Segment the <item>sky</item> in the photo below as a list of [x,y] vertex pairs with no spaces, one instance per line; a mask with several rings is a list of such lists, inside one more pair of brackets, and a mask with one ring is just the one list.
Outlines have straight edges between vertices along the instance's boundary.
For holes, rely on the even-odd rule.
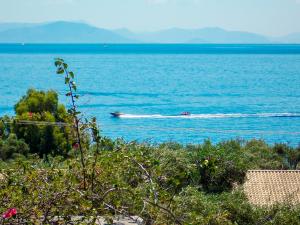
[[62,20],[69,21],[82,21],[98,27],[112,29],[123,28],[127,28],[134,31],[153,31],[176,27],[181,28],[190,28],[219,27],[230,30],[235,30],[253,32],[260,34],[272,36],[280,36],[295,32],[300,32],[300,0],[0,0],[0,22],[45,22]]

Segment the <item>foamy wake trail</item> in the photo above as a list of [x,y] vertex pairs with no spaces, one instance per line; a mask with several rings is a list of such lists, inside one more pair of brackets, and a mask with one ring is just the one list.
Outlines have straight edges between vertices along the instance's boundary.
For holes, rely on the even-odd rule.
[[203,119],[224,118],[261,118],[282,117],[300,117],[300,113],[267,113],[247,114],[241,114],[237,113],[235,114],[193,114],[185,116],[183,115],[166,115],[156,114],[148,115],[128,114],[124,114],[120,116],[120,118],[135,119],[141,119],[145,118],[154,119],[173,119],[177,118],[182,119]]

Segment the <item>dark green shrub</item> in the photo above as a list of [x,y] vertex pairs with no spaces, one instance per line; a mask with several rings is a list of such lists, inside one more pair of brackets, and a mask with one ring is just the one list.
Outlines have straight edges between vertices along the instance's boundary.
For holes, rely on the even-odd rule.
[[243,225],[251,225],[256,224],[256,223],[259,219],[261,217],[262,213],[261,211],[255,209],[248,201],[246,197],[242,191],[236,190],[237,191],[229,192],[225,192],[220,195],[213,196],[215,202],[219,205],[220,209],[226,211],[228,215],[228,219],[234,223],[236,224]]
[[[16,121],[13,125],[14,131],[19,138],[24,139],[30,148],[30,153],[37,153],[41,156],[49,154],[56,155],[66,155],[71,148],[70,128],[62,126],[61,127],[55,124],[56,122],[69,123],[71,124],[71,120],[64,106],[58,103],[58,97],[56,92],[52,91],[38,91],[33,89],[29,89],[26,95],[15,105],[16,117]],[[25,120],[33,123],[24,125],[17,122]],[[35,123],[40,121],[45,122],[51,122],[48,124],[44,124],[40,125]]]
[[[182,220],[183,224],[198,225],[198,224],[205,225],[228,225],[235,224],[230,221],[228,212],[226,210],[222,210],[219,205],[214,202],[211,197],[203,192],[199,191],[196,187],[188,187],[183,189],[181,193],[175,197],[172,206],[172,208],[176,216]],[[163,224],[170,224],[170,221],[165,223]],[[161,215],[161,221],[163,219]]]
[[206,192],[221,192],[231,190],[235,184],[241,184],[244,180],[246,172],[248,168],[247,160],[242,150],[241,143],[238,141],[230,141],[221,143],[217,145],[213,145],[210,141],[205,141],[204,144],[198,146],[198,148],[193,157],[198,169],[199,177],[199,183]]
[[18,154],[24,155],[26,156],[29,152],[29,148],[27,144],[22,140],[18,139],[15,134],[11,134],[5,139],[0,139],[0,159],[3,160],[11,159],[12,158]]
[[156,149],[151,150],[154,151],[150,157],[153,159],[156,159],[156,173],[158,180],[157,182],[164,188],[168,190],[173,193],[178,193],[182,188],[192,184],[197,184],[197,169],[195,164],[190,160],[189,153],[184,149],[177,149],[179,150],[169,149],[166,145],[162,148],[161,146]]
[[4,117],[0,117],[0,140],[1,138],[3,139],[7,138],[11,132],[12,127],[11,124],[11,118],[8,116],[2,116]]
[[282,169],[283,167],[283,160],[280,154],[277,153],[269,146],[262,140],[257,140],[253,140],[247,141],[243,148],[244,154],[246,155],[248,163],[251,169]]
[[266,215],[264,215],[265,223],[263,224],[270,225],[289,225],[293,224],[294,225],[299,225],[300,223],[300,207],[296,207],[291,205],[280,205],[272,207],[269,211],[268,209]]
[[273,148],[274,153],[275,152],[282,158],[283,162],[283,168],[288,169],[296,169],[300,161],[300,146],[297,147],[299,148],[293,148],[287,145],[288,144],[284,144],[280,143],[282,144],[275,144]]

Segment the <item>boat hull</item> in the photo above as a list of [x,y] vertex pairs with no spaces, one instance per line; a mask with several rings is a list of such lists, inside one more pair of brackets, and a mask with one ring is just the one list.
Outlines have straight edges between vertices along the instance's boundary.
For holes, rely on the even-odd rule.
[[115,112],[111,113],[110,113],[112,117],[116,117],[117,118],[121,116],[122,114],[123,116],[123,113]]

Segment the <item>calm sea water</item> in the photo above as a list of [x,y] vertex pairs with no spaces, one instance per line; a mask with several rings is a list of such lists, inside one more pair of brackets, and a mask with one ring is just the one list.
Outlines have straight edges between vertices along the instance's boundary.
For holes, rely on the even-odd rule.
[[[97,116],[103,134],[113,138],[123,137],[127,140],[149,141],[153,142],[176,141],[183,143],[198,143],[208,138],[215,142],[232,138],[264,138],[268,143],[285,142],[296,146],[300,141],[300,45],[294,45],[0,45],[0,116],[6,114],[14,115],[13,106],[28,88],[32,87],[43,90],[54,89],[60,94],[60,100],[67,104],[69,100],[64,97],[65,89],[63,78],[55,74],[53,60],[56,56],[64,58],[77,76],[77,81],[81,97],[78,103],[86,116]],[[111,118],[109,112],[120,111],[126,114],[120,119]],[[190,112],[192,116],[177,116],[184,111]]]

